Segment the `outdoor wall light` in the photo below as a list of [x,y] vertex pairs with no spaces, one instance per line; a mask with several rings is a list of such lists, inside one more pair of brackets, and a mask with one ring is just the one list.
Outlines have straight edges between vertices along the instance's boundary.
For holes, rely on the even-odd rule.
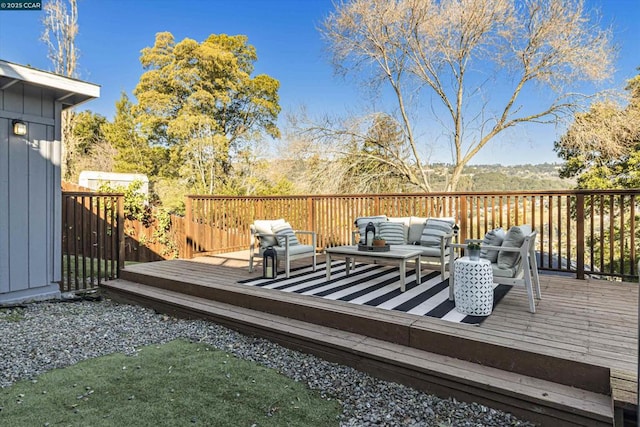
[[13,120],[12,124],[13,126],[13,132],[14,134],[19,136],[23,136],[27,134],[27,124],[19,120]]

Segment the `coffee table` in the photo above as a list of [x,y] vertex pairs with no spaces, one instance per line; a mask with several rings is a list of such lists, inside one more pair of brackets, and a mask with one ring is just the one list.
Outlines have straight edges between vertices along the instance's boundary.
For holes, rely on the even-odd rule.
[[399,264],[401,289],[403,293],[406,289],[405,283],[406,267],[406,262],[413,259],[415,263],[416,281],[419,285],[421,282],[420,259],[422,251],[418,249],[394,248],[392,245],[389,251],[379,252],[359,251],[357,246],[339,246],[326,248],[326,277],[329,281],[331,277],[331,259],[346,259],[346,275],[349,276],[351,263],[357,260],[367,263],[377,263],[382,260]]

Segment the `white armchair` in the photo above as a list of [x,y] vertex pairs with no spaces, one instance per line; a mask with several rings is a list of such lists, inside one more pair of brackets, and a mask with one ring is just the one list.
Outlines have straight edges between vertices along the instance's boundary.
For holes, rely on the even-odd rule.
[[[249,272],[253,272],[254,264],[254,257],[262,258],[264,253],[265,249],[271,246],[276,251],[278,263],[283,260],[285,264],[285,274],[288,279],[290,276],[290,264],[292,260],[311,257],[313,271],[316,271],[316,246],[317,240],[316,233],[312,231],[293,230],[290,225],[283,219],[276,220],[257,220],[250,226],[251,238],[249,252],[250,250]],[[307,235],[311,236],[311,245],[300,244],[296,235]]]
[[[493,251],[497,259],[490,259],[492,268],[494,283],[516,286],[524,286],[527,292],[530,313],[535,313],[535,298],[541,299],[541,295],[535,248],[537,232],[528,225],[510,227],[501,246],[497,246],[482,244],[483,253]],[[466,249],[468,244],[472,242],[483,242],[483,239],[467,239],[464,244],[450,244],[450,259],[455,259],[454,249]],[[449,299],[454,300],[454,286],[453,262],[450,266],[449,293]]]

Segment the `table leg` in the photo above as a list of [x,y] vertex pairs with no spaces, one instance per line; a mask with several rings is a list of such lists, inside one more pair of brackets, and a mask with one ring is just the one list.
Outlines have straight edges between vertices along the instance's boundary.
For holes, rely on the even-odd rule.
[[326,253],[326,280],[329,281],[331,277],[331,255],[328,253]]
[[405,283],[406,269],[406,259],[402,259],[400,263],[400,275],[401,291],[405,293],[406,287]]
[[422,256],[418,255],[415,266],[416,278],[416,282],[417,284],[421,284],[421,257]]
[[352,261],[353,263],[353,258],[347,257],[345,258],[346,264],[346,276],[349,276],[350,272],[350,268]]

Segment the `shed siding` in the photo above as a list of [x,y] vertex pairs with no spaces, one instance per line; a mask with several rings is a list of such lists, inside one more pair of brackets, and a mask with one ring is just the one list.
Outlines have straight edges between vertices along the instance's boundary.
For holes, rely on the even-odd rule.
[[0,117],[0,293],[15,292],[50,286],[61,278],[60,265],[61,250],[58,243],[61,235],[59,211],[60,203],[59,164],[60,142],[55,140],[55,126],[27,121],[28,133],[25,137],[13,135],[11,119]]
[[[33,123],[29,126],[29,141],[27,145],[29,174],[28,179],[28,210],[27,214],[29,231],[27,236],[28,253],[29,287],[48,285],[49,281],[47,276],[48,268],[47,248],[52,245],[51,236],[48,232],[47,224],[53,208],[47,204],[47,194],[50,188],[48,184],[48,148],[50,144],[46,139],[46,126]],[[25,105],[30,104],[26,101]]]
[[[45,91],[42,95],[42,117],[50,119],[55,119],[55,98],[52,92]],[[53,140],[52,138],[48,138],[49,142]]]
[[[9,228],[9,221],[8,217],[9,201],[8,173],[9,163],[9,120],[0,117],[0,293],[4,293],[9,292],[9,238],[8,234]],[[0,92],[0,97],[2,96],[2,92]]]
[[52,154],[52,160],[49,166],[51,170],[50,176],[52,180],[50,184],[50,194],[52,198],[52,208],[53,214],[51,220],[53,233],[52,238],[54,243],[52,249],[52,267],[53,271],[52,282],[60,282],[62,279],[62,273],[61,269],[62,261],[62,219],[61,215],[62,211],[61,205],[62,201],[61,184],[61,170],[60,166],[61,158],[61,114],[62,108],[60,103],[55,103],[55,112],[56,122],[55,126],[47,126],[47,140],[52,142],[51,146]]
[[28,184],[29,163],[28,154],[28,141],[25,137],[13,135],[10,131],[9,138],[9,168],[8,172],[9,184],[9,245],[10,251],[9,256],[10,292],[27,289],[29,281],[28,272],[28,249],[27,238],[29,231],[29,222],[28,213],[29,209]]
[[29,85],[23,87],[24,99],[23,109],[22,113],[37,116],[42,116],[43,107],[42,90],[41,88]]
[[19,113],[23,113],[23,89],[24,85],[22,83],[18,83],[11,86],[4,90],[4,102],[3,109],[7,111],[15,112]]

